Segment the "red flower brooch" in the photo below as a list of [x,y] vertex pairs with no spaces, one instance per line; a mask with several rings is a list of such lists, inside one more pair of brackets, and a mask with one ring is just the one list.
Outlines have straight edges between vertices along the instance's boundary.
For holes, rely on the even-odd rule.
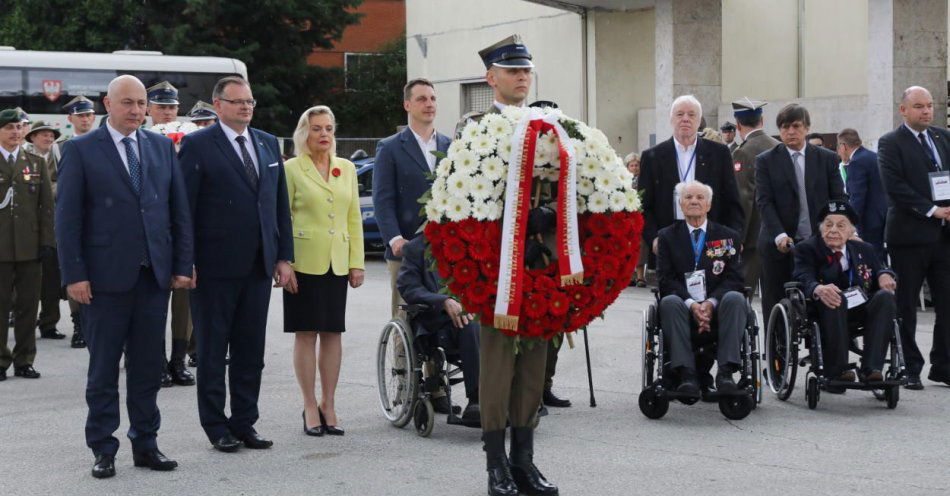
[[339,177],[341,174],[341,170],[338,168],[334,168],[331,170],[331,174],[335,177]]

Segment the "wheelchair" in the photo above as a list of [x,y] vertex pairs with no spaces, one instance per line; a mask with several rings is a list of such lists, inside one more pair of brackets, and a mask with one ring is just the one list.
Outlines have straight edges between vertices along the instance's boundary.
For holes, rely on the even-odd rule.
[[[695,404],[700,398],[684,393],[677,392],[678,381],[672,373],[664,345],[664,339],[659,312],[660,298],[658,288],[651,288],[656,301],[644,312],[642,323],[642,388],[638,401],[641,412],[650,419],[659,419],[667,413],[671,399],[687,405]],[[741,373],[735,392],[723,393],[716,391],[703,392],[703,400],[717,401],[722,414],[730,420],[741,420],[750,414],[762,400],[758,344],[758,332],[757,317],[750,303],[752,288],[745,288],[744,293],[746,299],[747,321],[740,345]],[[716,355],[716,342],[703,344],[694,344],[694,352],[697,357],[697,368],[714,363]]]
[[[770,388],[782,402],[789,398],[794,389],[798,367],[808,365],[806,374],[805,393],[808,409],[816,409],[820,396],[820,391],[828,386],[871,391],[877,399],[886,402],[887,408],[894,409],[898,405],[900,388],[906,381],[905,361],[900,338],[900,319],[894,319],[893,332],[889,339],[889,350],[885,360],[886,369],[883,382],[850,382],[835,380],[824,375],[820,329],[815,316],[815,309],[809,306],[799,282],[784,283],[786,297],[773,307],[766,329],[764,359],[767,365],[765,371]],[[852,335],[849,350],[859,355],[863,354],[855,336],[862,330],[861,323],[854,323],[849,330]],[[799,348],[803,341],[809,354],[799,360]],[[856,363],[849,363],[845,370],[854,370],[858,368]]]
[[451,387],[463,381],[457,350],[447,350],[438,345],[435,335],[416,337],[412,323],[415,316],[429,308],[425,304],[399,305],[406,313],[406,320],[397,317],[389,321],[382,329],[377,348],[377,374],[380,405],[384,416],[396,427],[403,428],[412,420],[417,434],[422,437],[429,437],[435,425],[435,413],[433,405],[434,392],[442,388],[450,407],[447,423],[451,425],[466,425],[459,416],[462,407],[453,405],[451,398]]

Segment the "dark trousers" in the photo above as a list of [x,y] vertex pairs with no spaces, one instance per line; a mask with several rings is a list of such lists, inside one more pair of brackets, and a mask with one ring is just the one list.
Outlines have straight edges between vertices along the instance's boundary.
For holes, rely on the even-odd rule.
[[924,364],[923,356],[916,342],[915,336],[917,324],[916,314],[920,291],[925,277],[928,283],[936,316],[933,333],[933,343],[930,355],[931,366],[945,374],[950,373],[950,234],[945,229],[941,239],[935,243],[923,245],[899,245],[889,246],[893,268],[900,277],[897,289],[898,316],[902,319],[901,336],[908,372],[913,375],[920,375]]
[[660,318],[662,323],[664,336],[669,350],[671,367],[674,369],[683,368],[695,371],[697,367],[693,344],[717,343],[717,362],[721,368],[727,364],[737,371],[741,365],[740,345],[746,325],[747,308],[744,296],[736,291],[728,291],[719,303],[713,314],[711,329],[708,333],[699,334],[697,325],[683,299],[676,295],[667,295],[660,301]]
[[[0,314],[2,321],[0,328],[0,369],[6,369],[12,364],[16,367],[32,366],[36,353],[36,318],[40,294],[41,278],[41,264],[39,260],[12,262],[0,262]],[[15,345],[12,351],[8,348],[8,332],[7,317],[12,309],[14,317],[14,329]]]
[[785,296],[784,284],[791,281],[794,264],[793,252],[783,253],[779,252],[772,239],[760,240],[758,247],[759,257],[761,264],[761,297],[763,326],[767,325],[771,309]]
[[848,363],[850,341],[849,322],[864,322],[864,341],[863,348],[864,354],[861,364],[862,371],[883,370],[888,338],[892,331],[896,308],[896,296],[892,293],[880,290],[867,303],[852,309],[848,309],[845,302],[834,310],[820,302],[816,303],[818,315],[825,375],[833,378],[839,376],[844,370]]
[[61,278],[57,254],[54,251],[51,255],[41,259],[42,265],[42,280],[40,298],[40,308],[39,319],[37,325],[40,330],[55,329],[61,317],[60,308],[60,304],[62,293],[62,287]]
[[134,288],[127,292],[107,292],[94,290],[90,305],[82,305],[83,330],[90,354],[86,390],[86,399],[89,410],[85,431],[87,444],[95,454],[116,454],[120,443],[113,435],[120,423],[118,380],[120,359],[125,351],[127,394],[126,400],[130,425],[128,433],[134,451],[156,449],[156,436],[162,421],[156,401],[161,382],[162,359],[156,351],[161,345],[166,323],[169,292],[159,287],[151,269],[143,267]]
[[546,390],[550,390],[553,386],[553,377],[555,376],[559,353],[567,334],[562,334],[556,345],[554,338],[547,343],[547,354],[545,371],[544,388]]
[[879,260],[882,264],[887,265],[887,252],[884,245],[885,241],[884,226],[881,226],[874,229],[868,229],[860,233],[862,240],[870,244],[875,248],[875,252]]
[[461,360],[461,366],[466,394],[466,398],[472,401],[478,401],[479,367],[479,353],[480,327],[477,322],[471,322],[460,329],[453,326],[440,330],[440,335],[450,338],[450,347],[457,349]]
[[495,329],[482,327],[480,331],[480,372],[479,393],[482,428],[484,432],[504,430],[509,422],[512,428],[534,427],[538,410],[541,405],[545,365],[547,356],[547,343],[542,341],[528,342],[522,341],[516,355],[515,340]]
[[[258,402],[262,374],[267,316],[271,291],[271,279],[256,269],[247,277],[226,279],[199,278],[197,288],[192,290],[191,299],[192,314],[195,320],[198,364],[197,373],[198,408],[201,425],[212,443],[229,433],[239,436],[250,433],[259,417]],[[230,395],[231,418],[227,417],[224,410],[228,391]],[[225,359],[230,349],[230,365],[226,367]],[[225,372],[227,368],[229,391],[225,385]]]

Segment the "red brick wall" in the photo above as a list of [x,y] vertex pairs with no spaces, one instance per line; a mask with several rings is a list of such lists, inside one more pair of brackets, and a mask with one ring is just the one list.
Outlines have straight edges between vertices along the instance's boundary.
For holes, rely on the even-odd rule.
[[331,49],[323,49],[315,50],[308,58],[308,64],[329,67],[339,67],[344,65],[344,52],[371,53],[376,51],[389,41],[404,33],[406,26],[406,17],[405,0],[366,0],[355,10],[363,15],[359,24],[351,25],[345,29],[342,39]]

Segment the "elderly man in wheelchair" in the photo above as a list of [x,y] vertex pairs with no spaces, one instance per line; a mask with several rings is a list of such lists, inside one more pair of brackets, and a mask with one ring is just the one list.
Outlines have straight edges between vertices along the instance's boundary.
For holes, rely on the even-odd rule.
[[[468,403],[461,416],[461,424],[472,427],[480,427],[480,415],[478,394],[479,372],[479,325],[475,317],[464,312],[460,303],[439,290],[445,288],[437,271],[432,268],[432,260],[426,257],[427,242],[421,233],[403,247],[403,261],[397,279],[397,289],[414,314],[410,318],[415,341],[420,347],[432,350],[439,348],[454,355],[448,359],[460,363]],[[444,384],[445,378],[437,376],[436,381]]]
[[748,303],[743,294],[743,279],[738,251],[741,238],[739,234],[727,227],[708,220],[707,215],[711,207],[713,190],[708,186],[695,180],[676,185],[676,193],[685,219],[661,230],[658,234],[658,251],[657,260],[660,297],[659,314],[663,335],[670,353],[670,370],[679,378],[677,393],[699,398],[700,392],[696,369],[696,347],[716,342],[718,369],[715,381],[717,392],[722,395],[737,394],[738,390],[733,374],[743,370],[741,348],[748,317]]
[[847,202],[833,201],[823,207],[818,216],[820,235],[811,237],[794,247],[795,266],[793,276],[798,283],[812,315],[816,315],[820,337],[820,353],[823,363],[823,376],[832,381],[823,388],[830,393],[843,394],[847,383],[855,382],[856,376],[848,362],[851,339],[859,329],[863,328],[863,348],[861,362],[857,377],[861,383],[881,383],[884,379],[883,371],[889,338],[893,332],[896,309],[896,275],[879,261],[873,246],[856,238],[857,214]]

